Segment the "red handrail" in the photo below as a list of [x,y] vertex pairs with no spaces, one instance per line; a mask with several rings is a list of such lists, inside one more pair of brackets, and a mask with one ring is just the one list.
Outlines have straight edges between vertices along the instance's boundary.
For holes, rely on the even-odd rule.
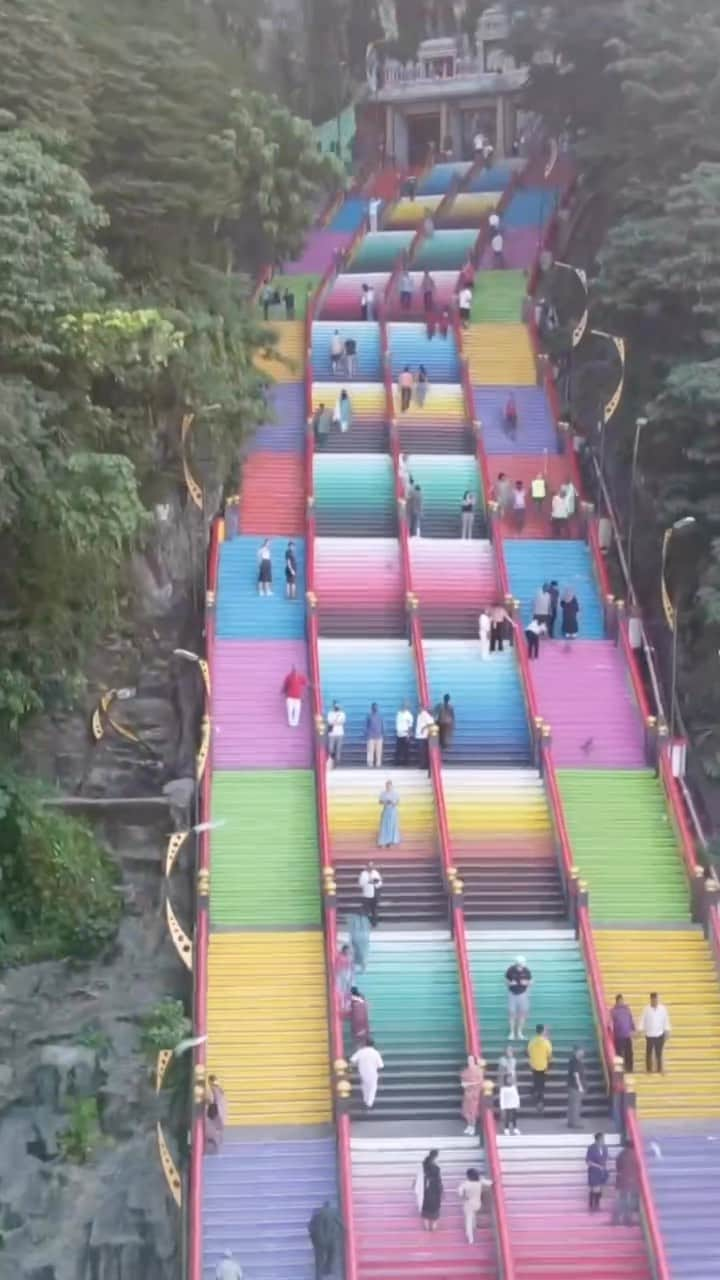
[[[188,1215],[189,1246],[188,1267],[188,1280],[202,1280],[202,1221],[204,1134],[204,1107],[196,1107],[192,1120],[188,1191],[189,1206]],[[196,913],[193,972],[194,976],[193,1024],[195,1035],[205,1037],[207,1033],[209,902],[205,900],[197,902]],[[213,687],[215,636],[214,596],[217,590],[221,520],[217,519],[211,523],[208,557],[205,627],[205,652],[210,678],[210,692]],[[211,808],[212,749],[206,761],[200,793],[200,822],[210,821]],[[199,834],[197,849],[197,871],[210,871],[210,840],[208,830]],[[206,1041],[194,1049],[193,1060],[195,1072],[204,1073],[207,1061]],[[210,697],[206,695],[206,715],[211,715]]]

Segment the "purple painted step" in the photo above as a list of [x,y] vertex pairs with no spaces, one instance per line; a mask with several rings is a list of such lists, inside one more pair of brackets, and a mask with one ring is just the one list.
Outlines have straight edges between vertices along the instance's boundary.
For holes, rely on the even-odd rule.
[[[483,422],[483,440],[486,453],[506,455],[514,453],[528,455],[554,454],[558,452],[558,437],[545,393],[540,388],[528,387],[495,387],[474,387],[475,414]],[[518,429],[514,438],[508,435],[504,427],[503,414],[511,390],[514,394],[518,410]]]
[[657,1212],[673,1280],[716,1280],[720,1273],[720,1235],[717,1229],[717,1190],[720,1183],[720,1126],[717,1120],[695,1121],[647,1122],[643,1126],[648,1167]]
[[[505,231],[504,236],[504,252],[505,266],[509,269],[521,269],[530,270],[538,254],[541,245],[544,228],[532,227],[528,228],[512,228]],[[493,256],[491,247],[487,245],[481,261],[481,268],[493,269]]]
[[646,763],[643,747],[643,728],[636,706],[622,652],[612,641],[591,640],[566,643],[559,639],[541,641],[539,660],[530,664],[540,714],[551,726],[554,761],[559,768],[643,768]]
[[318,274],[322,275],[332,260],[336,250],[345,248],[352,238],[352,233],[323,231],[310,232],[304,251],[301,256],[293,262],[285,264],[283,268],[283,273],[293,275]]
[[311,711],[308,696],[303,701],[300,727],[291,730],[287,723],[284,698],[281,691],[284,679],[294,663],[299,671],[308,672],[305,640],[242,641],[238,640],[218,640],[216,644],[213,680],[213,765],[216,770],[259,769],[309,769],[312,765]]
[[204,1159],[203,1228],[203,1275],[210,1280],[225,1250],[231,1250],[249,1280],[314,1280],[315,1270],[306,1226],[313,1211],[327,1199],[337,1207],[337,1187],[334,1139],[310,1136],[272,1141],[272,1129],[266,1141],[244,1140],[240,1130],[229,1130],[220,1153]]
[[269,412],[267,424],[260,426],[244,452],[251,453],[260,451],[282,453],[303,453],[305,446],[305,388],[303,382],[276,384],[268,391],[267,399]]

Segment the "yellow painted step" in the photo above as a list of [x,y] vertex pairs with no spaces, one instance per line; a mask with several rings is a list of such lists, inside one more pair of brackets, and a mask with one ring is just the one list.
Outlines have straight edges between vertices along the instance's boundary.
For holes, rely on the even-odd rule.
[[418,406],[414,399],[409,410],[403,413],[401,409],[401,394],[396,383],[393,387],[394,408],[399,423],[410,421],[414,422],[427,421],[463,421],[466,415],[463,391],[460,385],[440,384],[430,383],[426,399],[422,407]]
[[279,383],[297,382],[303,375],[306,357],[305,344],[305,327],[303,321],[281,321],[270,326],[277,336],[277,342],[271,353],[260,353],[256,358],[256,367],[267,376]]
[[208,1065],[226,1091],[231,1125],[327,1123],[331,1118],[324,950],[321,932],[254,933],[213,933],[210,937],[208,999]]
[[526,328],[521,324],[479,324],[471,326],[464,336],[464,351],[468,358],[471,383],[475,386],[490,385],[536,385],[536,373],[534,357]]
[[710,948],[699,930],[605,930],[595,928],[595,939],[607,1001],[611,1004],[617,992],[623,994],[638,1021],[652,991],[657,991],[660,999],[668,1008],[672,1031],[665,1053],[667,1073],[664,1077],[644,1074],[644,1037],[638,1036],[635,1042],[635,1076],[640,1114],[647,1117],[720,1117],[720,988]]

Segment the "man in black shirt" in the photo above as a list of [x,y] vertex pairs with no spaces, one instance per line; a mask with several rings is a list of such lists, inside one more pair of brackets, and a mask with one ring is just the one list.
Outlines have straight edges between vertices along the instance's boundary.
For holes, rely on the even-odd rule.
[[581,1119],[586,1080],[585,1069],[585,1055],[582,1047],[574,1046],[568,1065],[567,1086],[568,1090],[567,1113],[567,1128],[572,1129],[583,1129]]
[[528,967],[524,956],[518,956],[514,964],[507,969],[505,976],[509,1001],[509,1036],[511,1040],[518,1038],[522,1040],[526,1038],[523,1032],[530,1008],[530,1000],[529,989],[532,983],[532,974]]
[[357,368],[357,347],[356,340],[352,337],[345,339],[344,347],[346,374],[352,378],[356,376]]

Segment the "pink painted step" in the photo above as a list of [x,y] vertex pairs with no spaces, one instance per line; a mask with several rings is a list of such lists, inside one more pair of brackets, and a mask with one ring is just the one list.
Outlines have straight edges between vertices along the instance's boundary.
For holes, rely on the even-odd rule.
[[[543,231],[542,227],[538,235],[538,228],[511,228],[506,230],[504,234],[504,253],[505,267],[509,269],[530,269],[533,264],[541,246]],[[491,247],[487,245],[481,261],[481,268],[493,268],[493,255]]]
[[262,769],[308,769],[312,763],[311,709],[307,693],[302,708],[299,728],[290,729],[287,723],[284,698],[281,691],[284,679],[294,664],[300,672],[307,673],[306,644],[301,640],[248,641],[220,640],[216,643],[212,690],[213,716],[213,767],[217,770]]
[[636,707],[622,651],[610,640],[580,640],[567,644],[559,639],[541,641],[539,661],[530,663],[540,713],[551,727],[554,760],[557,766],[563,768],[639,768],[645,765],[642,723]]
[[352,238],[352,234],[347,232],[337,232],[318,230],[310,233],[301,257],[292,262],[286,263],[283,268],[284,273],[290,275],[317,274],[322,275],[330,264],[336,251],[345,249]]

